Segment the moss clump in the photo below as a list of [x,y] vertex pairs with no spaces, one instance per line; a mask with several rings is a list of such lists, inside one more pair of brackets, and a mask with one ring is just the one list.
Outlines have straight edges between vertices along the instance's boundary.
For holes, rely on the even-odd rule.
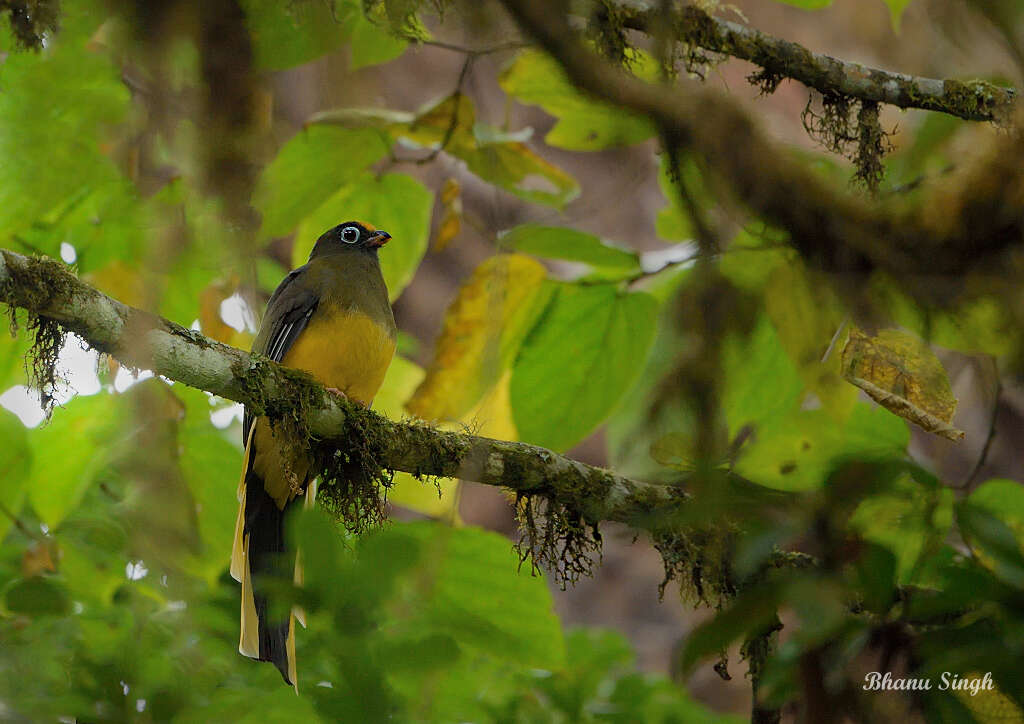
[[877,190],[884,173],[882,157],[893,148],[888,139],[889,134],[881,128],[877,103],[857,100],[840,94],[826,93],[821,95],[821,112],[816,112],[812,106],[813,96],[809,99],[801,117],[806,132],[829,151],[843,156],[853,162],[856,168],[853,181],[872,192]]
[[701,604],[721,608],[727,600],[735,595],[736,589],[730,565],[733,535],[731,530],[718,527],[710,527],[705,529],[665,530],[652,532],[654,546],[662,556],[666,576],[659,587],[659,595],[663,596],[666,588],[670,582],[677,581],[683,600],[696,606]]
[[12,332],[16,334],[18,327],[14,311],[15,305],[22,307],[27,311],[26,329],[34,338],[25,361],[25,367],[29,385],[38,390],[42,407],[48,416],[52,411],[58,386],[63,384],[63,377],[57,367],[57,360],[68,330],[58,321],[45,316],[43,312],[71,296],[74,278],[65,265],[45,257],[28,257],[23,262],[8,259],[5,265],[12,279],[5,289],[0,289],[0,295],[12,302],[8,308]]
[[626,67],[632,66],[638,56],[637,51],[629,45],[624,25],[625,13],[620,6],[611,0],[594,0],[593,9],[586,27],[587,35],[594,43],[599,52],[614,63]]
[[758,88],[761,96],[768,96],[775,92],[785,76],[778,72],[767,68],[763,68],[747,76],[747,81]]
[[574,585],[580,578],[592,576],[595,564],[599,565],[601,560],[601,536],[597,524],[587,522],[581,512],[566,505],[556,502],[545,496],[517,494],[515,504],[521,531],[516,547],[521,564],[529,559],[533,570],[543,567],[549,571],[563,590],[569,585]]

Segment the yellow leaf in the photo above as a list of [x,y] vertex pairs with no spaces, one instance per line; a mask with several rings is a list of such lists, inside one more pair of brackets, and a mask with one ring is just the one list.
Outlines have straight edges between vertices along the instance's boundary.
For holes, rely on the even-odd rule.
[[440,196],[442,204],[446,206],[450,206],[456,203],[459,199],[461,192],[461,188],[456,178],[450,176],[443,185]]
[[492,388],[509,366],[523,339],[548,297],[543,283],[547,272],[541,263],[523,255],[506,254],[492,257],[479,266],[448,309],[434,359],[425,377],[406,407],[414,414],[429,421],[461,419]]
[[499,381],[481,397],[480,402],[462,417],[462,424],[476,434],[490,438],[513,441],[518,439],[518,433],[513,420],[510,400],[509,385],[511,377],[511,369],[506,369]]
[[433,249],[436,252],[443,251],[448,245],[461,231],[461,213],[449,207],[445,213],[434,240]]
[[[390,502],[431,517],[454,519],[457,504],[456,481],[449,479],[439,479],[436,486],[432,480],[419,480],[408,473],[400,472],[395,474],[392,487],[387,496]],[[373,408],[395,421],[401,420],[404,415],[404,404],[423,379],[425,373],[418,365],[402,357],[394,357],[374,402]]]
[[845,379],[863,390],[883,407],[931,432],[955,441],[962,439],[965,434],[951,425],[957,402],[952,394],[947,374],[939,361],[926,343],[908,333],[893,329],[882,330],[877,336],[871,337],[853,327],[842,355],[842,373]]
[[382,384],[373,403],[373,408],[377,411],[391,419],[397,421],[401,420],[404,415],[404,406],[406,402],[422,381],[425,374],[423,369],[415,363],[400,356],[396,356],[389,367]]

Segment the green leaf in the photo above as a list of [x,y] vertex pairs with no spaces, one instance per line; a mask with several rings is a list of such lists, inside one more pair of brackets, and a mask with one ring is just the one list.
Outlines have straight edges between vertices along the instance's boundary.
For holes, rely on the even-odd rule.
[[[475,527],[454,528],[422,522],[395,527],[418,541],[427,555],[416,569],[415,575],[430,593],[403,625],[421,635],[437,633],[450,635],[460,646],[524,666],[548,669],[558,668],[564,662],[565,652],[560,623],[554,612],[551,595],[543,578],[521,568],[518,558],[504,536]],[[375,535],[365,542],[366,547],[374,547],[379,536]],[[402,601],[397,601],[396,609],[403,611]]]
[[623,292],[609,284],[580,286],[558,285],[546,312],[526,339],[513,368],[510,391],[514,419],[522,440],[563,451],[578,442],[605,420],[636,380],[643,369],[654,339],[658,309],[658,302],[648,294]]
[[351,48],[351,61],[348,69],[353,71],[367,66],[384,63],[399,57],[408,46],[408,41],[396,36],[387,30],[370,21],[360,12],[354,19],[350,42]]
[[895,588],[897,568],[897,558],[891,550],[878,544],[869,543],[864,545],[853,569],[855,589],[861,594],[863,605],[867,610],[877,614],[885,614],[897,598]]
[[773,272],[781,266],[791,263],[795,257],[791,249],[780,248],[787,237],[779,231],[765,228],[744,228],[733,239],[721,257],[719,268],[723,276],[735,286],[743,290],[759,294],[764,290]]
[[[765,309],[777,332],[783,347],[796,367],[808,390],[814,394],[823,407],[838,421],[844,420],[852,411],[858,397],[858,391],[840,376],[842,344],[832,342],[844,325],[844,311],[839,301],[824,279],[813,277],[798,259],[788,264],[778,266],[772,273],[764,291]],[[827,351],[829,357],[822,361]]]
[[[635,385],[609,419],[605,429],[610,467],[623,475],[643,480],[676,479],[677,473],[655,462],[651,454],[652,444],[668,435],[677,434],[693,438],[695,429],[691,406],[674,404],[655,405],[662,398],[661,381],[673,370],[683,338],[676,324],[674,304],[663,304],[659,314],[658,327],[650,356]],[[672,286],[673,293],[689,274],[689,270],[683,270]]]
[[[379,132],[369,129],[352,129],[331,125],[318,124],[309,126],[291,138],[281,149],[260,177],[253,198],[253,205],[263,216],[260,235],[265,238],[285,235],[293,231],[303,218],[312,213],[340,189],[358,183],[363,179],[360,172],[386,155],[389,145]],[[322,228],[319,233],[354,216],[347,215]]]
[[867,540],[887,548],[895,553],[897,564],[896,575],[899,583],[926,585],[931,582],[922,578],[922,563],[945,539],[952,524],[953,512],[953,492],[937,484],[918,481],[907,475],[900,475],[889,489],[873,493],[859,504],[850,519],[850,528]]
[[938,309],[922,306],[890,280],[878,279],[872,284],[869,294],[897,324],[910,330],[930,343],[951,349],[969,353],[983,352],[999,358],[1012,354],[1023,346],[1020,324],[1016,324],[999,298],[995,296],[978,296],[951,309]]
[[70,611],[70,601],[66,591],[51,579],[42,577],[33,577],[25,579],[17,579],[8,584],[3,591],[3,608],[9,613],[34,617],[39,616],[64,616]]
[[352,219],[362,220],[390,233],[392,238],[379,252],[381,267],[391,300],[396,299],[411,280],[427,248],[433,202],[433,195],[420,181],[406,174],[391,173],[378,176],[367,174],[356,177],[351,184],[340,190],[304,219],[298,230],[293,252],[293,266],[304,264],[317,239],[323,232],[344,221]]
[[991,569],[997,577],[1018,589],[1024,589],[1024,555],[1012,529],[1005,523],[986,509],[966,501],[958,504],[956,517],[958,525],[965,539],[977,553],[982,564]]
[[631,271],[640,271],[640,263],[637,253],[618,248],[602,241],[599,237],[569,228],[524,224],[503,233],[499,238],[500,245],[522,252],[548,258],[565,260],[585,263],[593,267],[601,267]]
[[68,25],[38,53],[18,52],[8,55],[0,69],[0,159],[0,232],[4,237],[27,228],[39,220],[54,222],[52,215],[76,199],[109,184],[120,184],[120,176],[113,162],[100,150],[109,129],[125,119],[130,100],[129,91],[120,78],[120,69],[101,53],[87,49],[88,35],[101,21],[102,16],[83,23],[79,8],[61,20]]
[[723,352],[723,365],[725,376],[722,394],[722,407],[730,437],[735,436],[743,426],[752,425],[759,429],[770,427],[771,421],[792,411],[801,399],[803,383],[795,367],[784,349],[777,333],[767,318],[762,316],[748,336],[731,335],[725,342]]
[[209,397],[200,391],[175,385],[175,395],[186,404],[185,420],[180,426],[179,432],[181,472],[195,501],[199,534],[202,548],[194,563],[197,571],[212,583],[227,565],[233,540],[238,503],[236,492],[242,464],[242,452],[238,444],[233,444],[225,436],[225,432],[214,427],[210,420],[211,405]]
[[[32,452],[29,446],[27,431],[18,418],[6,409],[0,408],[0,439],[3,443],[0,447],[0,504],[4,505],[4,510],[14,515],[19,513],[24,499],[27,485],[30,479],[29,472],[32,466]],[[2,541],[13,522],[8,515],[0,513],[0,541]]]
[[118,439],[117,426],[124,413],[115,396],[107,392],[87,397],[77,396],[61,408],[55,410],[50,422],[29,432],[29,440],[33,454],[32,483],[29,493],[29,500],[42,521],[54,529],[77,505],[86,491],[104,469]]
[[872,405],[858,404],[846,422],[840,425],[823,410],[794,410],[789,415],[771,418],[771,422],[757,427],[751,441],[744,445],[734,469],[739,474],[762,485],[781,490],[803,490],[816,488],[823,484],[838,460],[845,459],[872,461],[885,461],[902,458],[909,440],[909,431],[903,421]]
[[971,493],[968,500],[972,505],[982,508],[997,516],[1013,529],[1018,538],[1024,540],[1024,488],[1019,481],[1006,479],[992,479],[984,483]]
[[[682,201],[677,181],[670,177],[668,158],[667,154],[661,154],[658,179],[660,188],[668,203],[665,207],[660,210],[656,218],[656,232],[660,238],[670,240],[679,240],[692,239],[695,233],[689,211]],[[705,185],[701,171],[692,155],[686,155],[681,159],[679,172],[687,190],[696,206],[702,209],[712,207],[715,203],[714,197]]]
[[579,186],[572,176],[534,152],[522,142],[511,140],[501,140],[501,136],[491,135],[494,140],[478,143],[475,148],[453,148],[453,154],[465,161],[469,170],[484,180],[528,201],[545,204],[560,209],[579,194]]
[[338,48],[349,37],[362,13],[359,3],[355,0],[335,0],[331,2],[305,2],[283,3],[272,0],[244,0],[242,4],[253,43],[257,67],[268,70],[280,70],[308,62]]
[[[519,55],[501,75],[500,84],[505,92],[526,104],[538,105],[559,120],[545,138],[547,145],[578,151],[588,151],[639,143],[653,136],[654,129],[650,122],[642,117],[630,115],[617,108],[589,98],[576,90],[557,63],[547,55],[538,51],[527,51]],[[653,62],[645,56],[640,73],[650,75]]]

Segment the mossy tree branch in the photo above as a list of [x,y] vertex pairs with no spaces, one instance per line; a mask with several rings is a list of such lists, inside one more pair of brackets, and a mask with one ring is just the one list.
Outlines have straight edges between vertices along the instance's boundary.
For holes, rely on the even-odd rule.
[[[1015,127],[929,196],[917,199],[887,198],[876,202],[830,184],[805,163],[767,136],[746,110],[728,95],[683,78],[675,85],[642,81],[594,52],[573,28],[566,13],[552,12],[550,5],[540,0],[500,0],[520,26],[560,63],[575,87],[602,100],[645,117],[670,132],[678,146],[696,155],[731,190],[732,194],[765,221],[789,232],[791,243],[810,265],[859,279],[878,269],[906,282],[907,288],[917,293],[918,282],[936,278],[963,279],[970,271],[1004,270],[1007,256],[1024,240],[1024,135]],[[960,290],[954,283],[929,289],[932,302],[951,298]]]
[[239,402],[274,419],[299,416],[306,430],[321,440],[339,441],[337,447],[346,448],[345,441],[368,439],[374,462],[382,468],[425,476],[456,477],[509,489],[521,496],[542,496],[550,502],[577,512],[591,526],[608,519],[638,526],[654,511],[672,513],[686,498],[674,488],[635,481],[532,445],[436,429],[420,422],[393,422],[374,412],[330,395],[311,376],[217,342],[158,316],[118,302],[78,279],[63,264],[46,258],[31,258],[0,248],[0,301],[57,322],[93,347],[131,368],[146,368],[169,379]]
[[[758,76],[773,86],[784,78],[793,79],[824,94],[840,95],[872,103],[886,103],[905,109],[912,108],[945,113],[965,120],[997,121],[1006,119],[1017,97],[1016,90],[980,80],[966,81],[918,77],[879,69],[813,52],[797,43],[774,37],[750,27],[711,16],[695,6],[688,6],[672,21],[674,39],[711,51],[751,62],[762,69]],[[663,32],[661,11],[621,5],[617,17],[624,27],[651,35]]]

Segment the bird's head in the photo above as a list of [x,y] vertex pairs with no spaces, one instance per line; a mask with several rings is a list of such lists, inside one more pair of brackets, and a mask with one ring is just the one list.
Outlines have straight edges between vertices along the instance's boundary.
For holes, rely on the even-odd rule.
[[347,221],[325,232],[317,241],[311,254],[311,258],[326,253],[335,253],[341,251],[361,251],[374,254],[386,243],[391,239],[390,234],[364,222],[354,221]]

